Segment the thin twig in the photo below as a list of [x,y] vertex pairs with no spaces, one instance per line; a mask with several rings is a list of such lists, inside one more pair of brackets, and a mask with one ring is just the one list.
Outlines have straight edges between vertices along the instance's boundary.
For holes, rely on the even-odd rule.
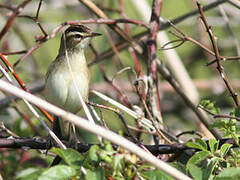
[[[215,57],[215,53],[207,47],[202,44],[198,41],[192,38],[179,29],[178,29],[176,25],[175,25],[170,21],[169,20],[170,25],[181,35],[179,35],[176,33],[172,31],[169,31],[169,33],[170,33],[177,37],[178,38],[179,38],[178,40],[174,40],[169,42],[164,45],[165,47],[168,44],[173,43],[175,41],[181,41],[183,42],[179,44],[182,45],[184,42],[189,41],[193,43],[198,46],[211,55]],[[219,55],[219,59],[220,57],[221,61],[232,60],[239,60],[240,58],[240,56],[223,56]],[[206,66],[212,65],[213,64],[217,62],[216,58],[215,60],[213,60],[207,63]],[[163,50],[165,50],[169,49],[168,48],[164,48]],[[161,51],[163,49],[160,48]],[[177,47],[179,46],[178,44]]]
[[212,112],[206,108],[201,105],[198,105],[198,107],[202,109],[208,113],[214,117],[212,118],[224,118],[231,119],[235,119],[239,121],[240,121],[240,117],[233,116],[220,114],[216,114]]
[[88,105],[100,108],[107,110],[108,110],[112,111],[116,113],[120,113],[120,110],[116,108],[114,108],[100,104],[95,103],[91,102],[88,101],[87,103]]
[[[125,40],[130,43],[130,44],[137,52],[142,53],[142,48],[129,36],[116,25],[115,24],[113,25],[109,25],[110,27],[111,28]],[[90,10],[96,15],[101,18],[105,19],[109,19],[104,12],[95,5],[92,1],[88,0],[78,0],[82,3]]]
[[171,25],[180,35],[177,34],[171,31],[169,32],[180,39],[178,40],[182,40],[183,42],[188,41],[192,42],[193,43],[201,48],[207,52],[211,55],[213,56],[215,55],[214,52],[202,44],[198,41],[192,38],[179,29],[171,22],[169,22]]
[[13,55],[25,54],[27,51],[28,50],[22,50],[22,51],[8,52],[2,52],[1,54],[6,56]]
[[200,138],[204,137],[200,132],[194,131],[186,131],[182,132],[176,135],[177,138],[178,136],[178,138],[183,135],[187,134],[196,135],[200,137]]
[[11,26],[11,25],[17,16],[23,9],[31,0],[27,0],[23,1],[20,5],[16,7],[11,15],[8,19],[8,20],[0,33],[0,40],[2,39],[5,34],[6,34],[8,30]]
[[129,50],[130,53],[134,62],[136,71],[137,71],[137,75],[138,79],[140,77],[142,77],[143,73],[142,74],[141,66],[137,57],[136,53],[133,48],[130,47]]
[[159,129],[158,125],[156,121],[156,119],[155,121],[151,114],[145,102],[146,101],[142,101],[142,103],[147,113],[147,114],[149,117],[155,129],[157,134],[159,137],[159,139],[163,138],[164,140],[170,144],[172,143]]
[[18,138],[20,137],[5,127],[4,123],[2,122],[0,122],[0,130],[3,131],[4,131],[11,136],[17,138]]

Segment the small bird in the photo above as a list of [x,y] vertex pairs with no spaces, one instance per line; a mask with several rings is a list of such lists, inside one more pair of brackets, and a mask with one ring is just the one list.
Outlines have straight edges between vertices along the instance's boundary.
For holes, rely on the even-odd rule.
[[[45,85],[45,91],[46,99],[51,103],[73,113],[77,113],[81,108],[81,103],[79,99],[78,92],[80,93],[84,100],[87,100],[88,94],[90,76],[86,60],[84,53],[84,50],[90,42],[93,37],[101,35],[100,33],[95,33],[89,28],[83,25],[72,25],[66,29],[61,38],[61,42],[58,54],[55,60],[51,64],[48,69],[46,76]],[[63,119],[59,119],[55,117],[54,122],[55,126],[59,126],[60,134],[58,131],[58,135],[62,139],[67,140],[71,139],[73,136],[76,137],[74,133],[74,126],[69,123]]]

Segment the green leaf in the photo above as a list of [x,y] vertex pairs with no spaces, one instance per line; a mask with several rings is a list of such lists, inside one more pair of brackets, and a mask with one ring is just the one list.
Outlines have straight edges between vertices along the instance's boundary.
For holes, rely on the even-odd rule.
[[110,152],[113,151],[114,151],[110,142],[105,139],[103,139],[104,148],[105,150]]
[[29,168],[27,169],[26,169],[22,171],[17,175],[16,179],[19,180],[29,180],[38,179],[38,178],[45,169],[35,168]]
[[185,164],[183,164],[179,162],[174,162],[169,164],[174,167],[183,173],[186,174],[186,168]]
[[223,158],[224,158],[224,157],[232,146],[231,144],[223,144],[220,149],[220,157]]
[[149,180],[173,180],[175,179],[165,173],[159,170],[148,170],[150,171],[145,171],[141,173],[141,176],[146,179]]
[[101,159],[102,160],[110,164],[113,160],[111,159],[116,156],[112,156],[109,154],[112,154],[104,150],[100,150],[99,149],[98,154]]
[[184,144],[187,146],[191,148],[194,148],[202,150],[207,151],[207,143],[201,139],[197,138],[196,141],[197,142],[193,142],[189,141],[186,143]]
[[215,107],[215,102],[211,102],[210,100],[201,100],[200,104],[204,107],[210,111],[215,114],[220,114],[220,109]]
[[76,175],[76,170],[74,168],[64,165],[57,165],[55,166],[50,168],[41,174],[41,176],[37,179],[40,180],[65,180],[65,179],[67,180]]
[[104,175],[104,171],[101,169],[99,169],[92,171],[89,169],[86,170],[85,180],[104,180],[105,179]]
[[196,142],[197,143],[201,146],[202,151],[203,150],[207,150],[207,143],[203,140],[199,138],[198,138],[195,140]]
[[97,162],[99,159],[98,153],[99,149],[99,146],[95,145],[91,146],[91,147],[89,151],[89,156],[90,160]]
[[210,100],[201,100],[200,104],[205,107],[210,103]]
[[213,127],[221,129],[222,128],[226,128],[228,122],[226,121],[228,120],[223,119],[220,119],[213,121],[211,125],[212,128],[215,128]]
[[189,159],[189,161],[187,163],[187,170],[189,169],[192,164],[196,165],[207,158],[210,154],[208,151],[201,151],[196,153]]
[[185,146],[192,148],[199,149],[201,150],[202,148],[200,145],[193,142],[192,142],[188,141],[190,142],[185,143]]
[[56,154],[62,158],[67,164],[71,166],[75,166],[79,167],[84,159],[84,157],[77,151],[73,149],[69,148],[65,150],[63,149],[53,147],[50,151]]
[[218,149],[219,141],[218,141],[214,139],[210,139],[209,142],[209,144],[210,150],[212,154],[216,153],[217,149]]
[[216,176],[215,180],[239,180],[240,178],[240,168],[226,168],[228,169],[224,169],[220,174]]
[[213,172],[216,166],[219,161],[219,158],[217,157],[213,157],[213,159],[212,157],[208,163],[208,165],[205,169],[204,167],[203,179],[208,179],[208,180],[212,179],[214,175]]
[[235,115],[236,117],[240,117],[240,107],[239,106],[234,109]]
[[193,164],[192,163],[189,167],[189,172],[194,179],[195,180],[202,180],[203,173],[202,169]]

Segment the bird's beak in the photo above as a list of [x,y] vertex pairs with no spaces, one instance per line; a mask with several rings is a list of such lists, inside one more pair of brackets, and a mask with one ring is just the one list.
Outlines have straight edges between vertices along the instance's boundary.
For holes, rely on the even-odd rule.
[[103,34],[93,32],[93,33],[90,34],[89,37],[101,36]]

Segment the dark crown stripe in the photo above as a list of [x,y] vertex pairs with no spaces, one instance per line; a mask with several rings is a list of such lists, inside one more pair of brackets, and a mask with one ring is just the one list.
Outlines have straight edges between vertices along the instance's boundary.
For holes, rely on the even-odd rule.
[[80,32],[90,32],[91,30],[87,27],[83,25],[71,25],[70,27],[66,29],[65,33],[73,32],[77,32],[75,31]]

